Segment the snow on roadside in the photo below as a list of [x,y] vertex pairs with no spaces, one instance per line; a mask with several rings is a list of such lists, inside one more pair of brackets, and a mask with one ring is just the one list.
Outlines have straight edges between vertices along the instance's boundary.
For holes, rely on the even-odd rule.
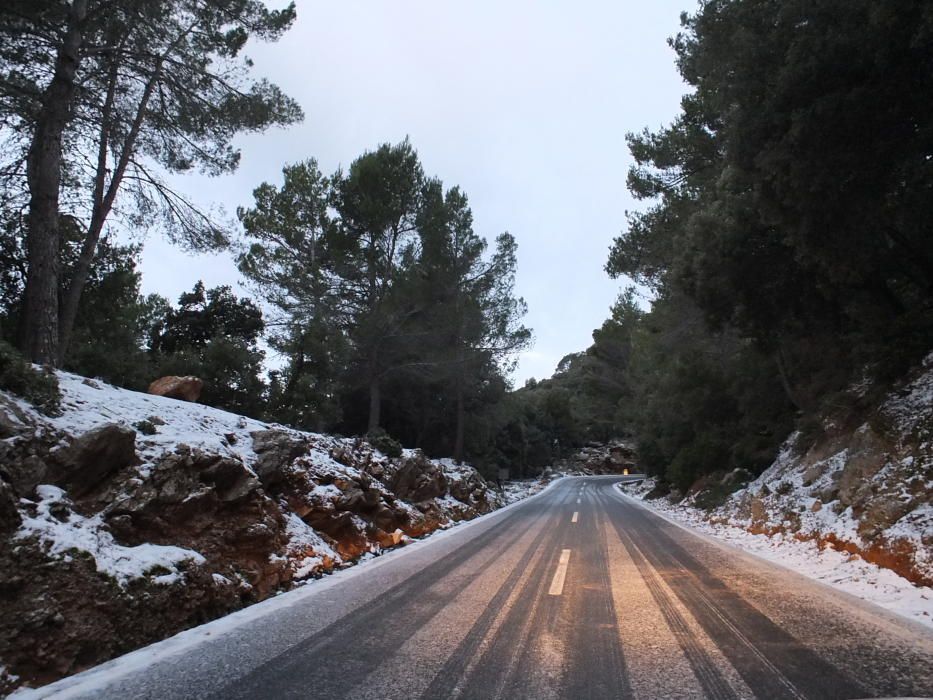
[[[137,467],[140,477],[147,480],[154,464],[181,445],[240,460],[249,468],[256,462],[252,433],[270,429],[312,439],[308,452],[297,460],[315,479],[362,480],[360,469],[336,461],[332,455],[342,450],[357,451],[362,447],[353,439],[304,432],[276,424],[268,423],[199,404],[119,388],[101,381],[59,371],[57,375],[62,396],[60,416],[52,417],[41,415],[26,402],[12,398],[39,426],[45,425],[76,437],[109,421],[131,427],[137,430],[136,449],[143,462]],[[122,547],[115,542],[100,514],[87,518],[71,511],[66,518],[57,502],[67,501],[67,494],[54,486],[44,486],[37,503],[22,501],[27,510],[17,538],[37,537],[52,556],[72,556],[75,550],[87,552],[96,560],[98,570],[112,575],[123,585],[154,570],[163,574],[149,577],[158,583],[171,583],[178,579],[179,562],[204,562],[202,555],[194,550],[145,544],[134,547]],[[286,510],[288,537],[285,553],[296,582],[347,563],[317,531]],[[440,466],[451,483],[468,481],[475,473],[473,467],[447,459],[430,460]],[[342,491],[333,483],[317,485],[307,496],[324,505],[342,497]],[[448,495],[436,501],[438,508],[456,521],[465,504]],[[493,508],[536,493],[541,485],[512,488],[508,500],[489,501]],[[388,465],[389,459],[376,450],[367,458],[374,464]],[[419,517],[420,513],[412,505],[397,499],[396,507]],[[416,450],[404,450],[404,457],[415,458]],[[377,480],[372,488],[385,489]]]
[[548,481],[532,479],[526,480],[518,480],[505,482],[502,486],[502,493],[504,504],[510,504],[522,500],[542,491],[548,485]]
[[[52,485],[39,485],[36,490],[39,500],[34,503],[23,498],[25,506],[22,523],[14,536],[14,540],[23,540],[35,536],[52,556],[68,560],[78,552],[87,552],[95,561],[97,570],[114,578],[124,588],[129,581],[150,575],[155,583],[168,585],[177,582],[182,577],[178,567],[183,563],[203,564],[205,558],[196,551],[179,547],[158,545],[147,543],[130,547],[117,544],[107,529],[100,514],[87,518],[69,511],[62,520],[56,517],[56,504],[61,504],[66,500],[65,491]],[[29,515],[29,510],[34,509],[36,515]]]
[[821,549],[813,540],[801,541],[790,535],[779,533],[772,536],[751,533],[741,527],[708,520],[705,511],[688,505],[672,504],[665,498],[646,500],[645,496],[654,488],[655,480],[650,478],[639,484],[630,486],[619,484],[620,490],[659,515],[682,526],[686,526],[750,553],[913,620],[933,630],[933,589],[916,585],[887,569],[865,561],[856,555],[850,555],[828,547]]
[[[274,612],[298,605],[308,598],[319,595],[356,577],[374,573],[378,569],[421,548],[432,546],[469,528],[496,517],[525,498],[536,495],[558,482],[565,475],[560,475],[552,480],[534,482],[535,488],[515,488],[514,492],[523,494],[503,507],[481,515],[471,520],[454,523],[448,528],[439,529],[414,541],[406,547],[390,550],[378,556],[368,554],[359,558],[353,566],[337,569],[322,579],[311,579],[294,588],[206,623],[181,631],[170,637],[127,653],[48,685],[36,688],[20,687],[10,697],[33,700],[50,697],[90,697],[119,679],[186,652],[192,652],[199,645],[219,638]],[[224,576],[214,575],[218,583],[231,583]],[[532,485],[530,481],[510,483]],[[0,665],[0,674],[5,670]]]

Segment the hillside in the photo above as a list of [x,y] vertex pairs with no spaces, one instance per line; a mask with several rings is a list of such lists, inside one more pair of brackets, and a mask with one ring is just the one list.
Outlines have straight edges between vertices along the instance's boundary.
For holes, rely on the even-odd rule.
[[880,398],[871,398],[868,385],[851,386],[846,403],[862,407],[823,416],[813,435],[796,432],[786,440],[773,464],[756,478],[744,484],[742,471],[715,474],[701,479],[686,496],[661,497],[652,480],[631,492],[664,512],[719,537],[780,561],[862,596],[866,584],[890,589],[890,606],[930,624],[930,588],[933,584],[933,353],[911,375]]
[[43,684],[221,615],[436,530],[492,510],[522,494],[501,495],[490,489],[473,467],[426,458],[418,451],[407,450],[391,459],[363,441],[306,433],[194,404],[125,390],[67,373],[57,373],[62,394],[61,415],[49,418],[14,396],[0,392],[0,675],[0,693],[19,684]]

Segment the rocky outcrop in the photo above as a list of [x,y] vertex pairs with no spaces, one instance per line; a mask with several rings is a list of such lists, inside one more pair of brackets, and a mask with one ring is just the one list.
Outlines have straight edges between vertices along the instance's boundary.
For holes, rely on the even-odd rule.
[[22,521],[21,517],[17,508],[17,496],[12,486],[0,476],[0,540],[9,538],[17,529]]
[[[876,405],[861,408],[857,414],[824,415],[821,434],[808,439],[798,433],[788,439],[775,462],[761,476],[737,491],[710,514],[716,520],[740,526],[756,533],[788,535],[842,551],[890,569],[918,585],[933,585],[933,354],[911,378]],[[708,489],[693,494],[690,498],[699,505]],[[851,403],[857,405],[859,389],[854,387]]]
[[58,485],[66,489],[75,497],[81,497],[95,490],[106,479],[120,470],[137,462],[135,448],[136,432],[127,426],[111,423],[106,423],[82,434],[66,446],[51,451],[48,457],[48,468],[45,474],[44,482]]
[[402,499],[415,503],[427,501],[444,495],[448,489],[448,484],[443,468],[425,459],[422,455],[418,454],[401,462],[391,475],[387,475],[389,488]]
[[155,395],[191,402],[197,402],[203,389],[203,380],[193,376],[166,376],[153,381],[148,388],[148,393]]
[[635,464],[635,452],[633,447],[627,443],[621,442],[613,442],[606,444],[591,444],[579,450],[569,458],[561,461],[554,465],[556,469],[563,471],[589,475],[612,474],[621,474],[628,470],[634,470]]
[[310,451],[312,442],[308,437],[285,430],[273,429],[251,432],[252,447],[257,456],[253,468],[263,483],[269,486],[282,478],[282,470],[291,464],[295,459],[306,454]]
[[241,461],[210,454],[180,446],[175,453],[164,456],[145,480],[132,479],[121,484],[120,493],[103,511],[104,520],[120,543],[131,546],[147,543],[178,546],[196,551],[206,559],[205,566],[213,572],[243,582],[246,599],[260,600],[291,580],[291,575],[286,560],[269,557],[283,551],[287,542],[285,520],[277,502],[267,496],[255,474]]
[[[157,640],[240,607],[239,591],[233,586],[218,586],[209,571],[197,567],[185,572],[184,582],[166,585],[150,578],[136,580],[125,589],[97,570],[93,557],[80,551],[67,558],[50,556],[41,549],[24,542],[16,547],[0,547],[0,654],[4,666],[22,682],[41,685]],[[14,688],[11,683],[7,688],[0,687],[0,695]]]

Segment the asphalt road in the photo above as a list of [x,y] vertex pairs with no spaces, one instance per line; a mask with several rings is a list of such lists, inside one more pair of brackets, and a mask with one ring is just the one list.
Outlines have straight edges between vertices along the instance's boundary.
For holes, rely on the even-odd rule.
[[198,643],[185,651],[114,679],[104,688],[71,684],[62,697],[129,698],[536,698],[856,698],[933,695],[933,635],[921,627],[773,565],[677,527],[622,496],[613,485],[620,478],[590,477],[563,480],[540,496],[448,534],[384,557],[331,584],[314,583],[291,603],[271,608],[268,614]]

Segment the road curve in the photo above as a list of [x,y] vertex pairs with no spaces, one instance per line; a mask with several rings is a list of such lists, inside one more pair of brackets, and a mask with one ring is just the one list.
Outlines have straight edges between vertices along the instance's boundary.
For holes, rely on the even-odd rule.
[[394,698],[717,698],[859,698],[933,695],[933,634],[915,624],[663,520],[617,492],[618,477],[580,477],[563,480],[538,497],[369,566],[336,585],[327,586],[213,639],[109,681],[108,687],[71,682],[61,694],[42,692],[35,697],[154,698],[345,698],[383,700]]

